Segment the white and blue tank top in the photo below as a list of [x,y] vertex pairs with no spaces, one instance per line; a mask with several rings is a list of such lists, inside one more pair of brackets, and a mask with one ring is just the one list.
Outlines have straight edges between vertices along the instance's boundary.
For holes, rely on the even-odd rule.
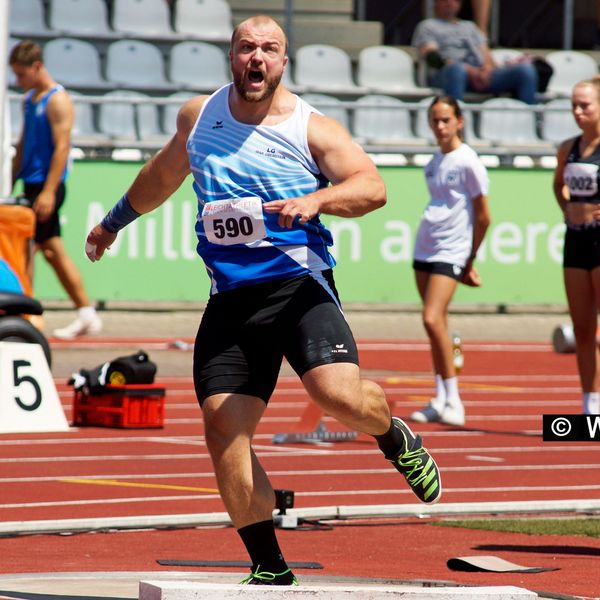
[[263,204],[273,200],[300,197],[327,186],[329,182],[321,173],[310,152],[307,139],[308,122],[312,112],[319,112],[296,96],[296,106],[291,116],[276,125],[250,125],[239,122],[231,114],[228,101],[231,84],[221,88],[206,100],[187,142],[190,167],[194,179],[193,187],[198,199],[198,215],[195,229],[198,238],[197,251],[204,262],[211,281],[211,294],[234,289],[241,286],[283,279],[305,274],[317,274],[334,266],[335,262],[327,248],[333,244],[331,234],[317,217],[302,225],[296,220],[291,229],[279,227],[277,215],[263,212]]
[[[16,176],[26,183],[43,183],[46,179],[55,147],[53,139],[51,126],[47,116],[47,106],[50,99],[55,93],[65,88],[58,84],[53,87],[37,102],[32,101],[36,90],[29,91],[24,98],[24,116],[23,149],[22,159],[19,172]],[[65,168],[61,180],[65,181],[69,168]]]

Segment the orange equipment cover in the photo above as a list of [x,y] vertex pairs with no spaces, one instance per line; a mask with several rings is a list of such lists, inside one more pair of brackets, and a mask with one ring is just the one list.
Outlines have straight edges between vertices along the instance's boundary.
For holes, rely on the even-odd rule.
[[30,249],[30,240],[33,236],[35,231],[35,215],[32,209],[23,206],[13,205],[0,205],[0,257],[4,259],[14,271],[21,283],[25,294],[32,296],[32,287],[27,267]]

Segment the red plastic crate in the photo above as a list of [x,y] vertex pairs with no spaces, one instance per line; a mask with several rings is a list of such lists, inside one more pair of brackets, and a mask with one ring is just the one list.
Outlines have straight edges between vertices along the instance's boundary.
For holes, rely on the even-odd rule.
[[98,426],[120,428],[162,428],[164,421],[165,388],[154,384],[133,384],[129,385],[107,385],[101,394],[91,394],[85,390],[75,390],[73,404],[73,426]]

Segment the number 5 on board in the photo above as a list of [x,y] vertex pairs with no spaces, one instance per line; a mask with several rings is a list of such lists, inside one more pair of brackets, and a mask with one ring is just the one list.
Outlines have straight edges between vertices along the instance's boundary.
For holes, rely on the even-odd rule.
[[41,346],[37,344],[27,343],[0,342],[0,433],[68,431],[69,427],[49,368]]

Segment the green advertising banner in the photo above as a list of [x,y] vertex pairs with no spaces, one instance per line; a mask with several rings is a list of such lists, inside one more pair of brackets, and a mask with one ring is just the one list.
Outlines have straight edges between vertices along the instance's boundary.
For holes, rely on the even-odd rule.
[[[172,198],[156,211],[139,219],[120,233],[117,241],[102,261],[91,264],[83,253],[85,236],[129,186],[140,167],[140,163],[76,161],[68,182],[66,203],[63,209],[63,237],[68,251],[82,272],[89,295],[96,300],[183,301],[205,301],[208,295],[209,280],[201,261],[195,252],[196,203],[190,180],[186,181]],[[483,287],[475,289],[460,285],[454,301],[470,304],[564,304],[561,264],[564,229],[551,187],[552,171],[546,170],[490,169],[490,203],[493,222],[476,262],[483,279]],[[380,171],[388,187],[388,203],[384,208],[357,219],[324,218],[335,238],[333,253],[337,260],[336,279],[343,302],[389,303],[413,303],[418,301],[411,265],[414,237],[421,213],[428,200],[422,169],[414,167],[381,167]],[[35,293],[40,300],[64,299],[66,295],[48,267],[40,256],[36,262]]]

